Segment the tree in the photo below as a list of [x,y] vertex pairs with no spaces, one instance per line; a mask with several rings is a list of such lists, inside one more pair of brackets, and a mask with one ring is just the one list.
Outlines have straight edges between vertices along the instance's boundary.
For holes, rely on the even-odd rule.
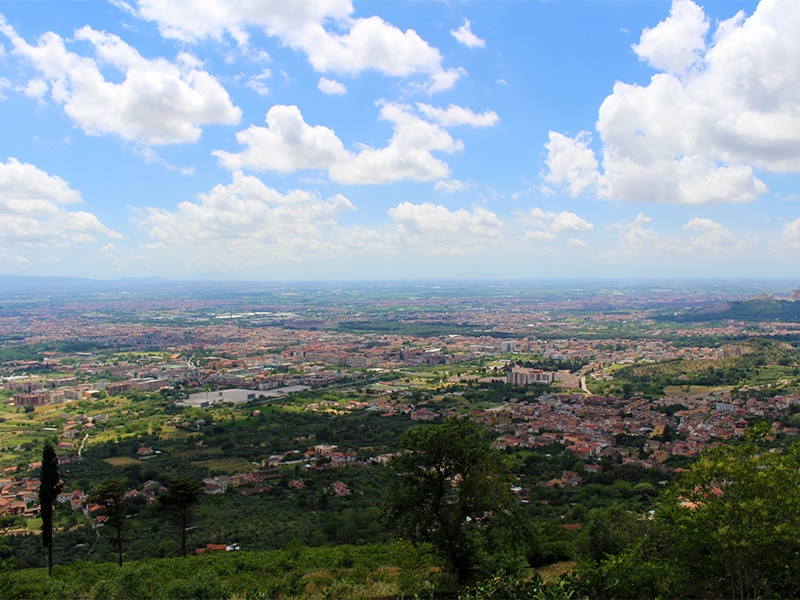
[[647,522],[639,515],[625,508],[621,505],[617,504],[605,508],[596,509],[591,512],[587,523],[582,529],[575,542],[575,551],[580,557],[598,562],[610,555],[618,555],[637,539],[646,535]]
[[107,524],[115,530],[115,542],[117,549],[118,559],[118,563],[121,568],[122,564],[123,544],[123,532],[126,518],[125,511],[126,505],[125,498],[126,488],[121,479],[113,479],[100,485],[90,497],[90,502],[99,504],[103,507],[103,511]]
[[48,574],[52,576],[53,556],[53,504],[64,487],[59,477],[58,458],[52,443],[46,442],[43,449],[40,483],[38,496],[42,521],[42,537],[43,545],[47,550]]
[[517,502],[510,489],[511,479],[503,455],[492,446],[486,432],[481,426],[464,419],[449,419],[445,423],[408,429],[399,440],[399,444],[407,449],[389,463],[390,478],[384,503],[384,516],[389,524],[399,535],[415,542],[430,542],[460,582],[472,579],[499,557],[512,559],[517,555],[507,546],[499,550],[509,540],[505,535]]
[[201,487],[198,481],[188,478],[177,478],[172,481],[167,493],[159,497],[159,501],[162,507],[178,524],[181,530],[181,541],[182,555],[186,557],[187,528],[190,522],[192,514],[191,510],[193,505],[197,502]]
[[716,594],[731,598],[780,597],[796,597],[800,591],[800,445],[794,444],[782,452],[762,450],[754,441],[743,444],[718,448],[705,452],[686,474],[671,486],[660,503],[655,516],[675,538],[674,554],[683,560],[683,567],[691,578],[716,588]]

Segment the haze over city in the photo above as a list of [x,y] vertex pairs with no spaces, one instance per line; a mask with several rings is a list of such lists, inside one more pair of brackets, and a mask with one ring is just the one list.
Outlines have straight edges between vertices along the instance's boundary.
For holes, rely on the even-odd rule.
[[2,0],[0,8],[0,274],[102,278],[147,277],[276,280],[489,278],[797,277],[800,242],[800,108],[800,4],[794,0],[519,2],[227,2],[223,0],[154,0],[94,2]]

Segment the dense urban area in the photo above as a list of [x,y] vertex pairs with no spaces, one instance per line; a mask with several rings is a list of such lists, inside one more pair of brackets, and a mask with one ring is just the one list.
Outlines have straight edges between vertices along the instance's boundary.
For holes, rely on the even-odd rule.
[[[307,284],[185,283],[155,280],[108,282],[6,278],[0,296],[0,371],[3,405],[0,409],[0,578],[5,597],[374,597],[608,597],[797,595],[800,585],[794,566],[800,547],[783,548],[781,564],[759,565],[719,541],[694,562],[706,569],[707,582],[669,553],[692,540],[662,541],[659,520],[670,521],[669,532],[728,496],[723,469],[709,478],[707,495],[697,499],[703,465],[750,460],[798,460],[793,444],[800,433],[800,295],[795,282],[487,282]],[[415,453],[414,440],[465,424],[495,466],[487,478],[502,484],[514,502],[464,513],[483,541],[463,538],[475,557],[465,563],[418,521],[408,536],[386,516],[398,509],[398,464]],[[48,578],[40,502],[46,445],[55,451],[60,479],[53,505],[53,576]],[[790,513],[799,501],[795,490],[776,500],[755,499],[773,516],[772,500]],[[781,485],[790,490],[790,464],[775,463]],[[747,550],[760,556],[783,539],[774,537]],[[774,531],[798,532],[796,517],[786,517]],[[446,481],[455,490],[468,478],[463,468]],[[747,574],[734,583],[729,568],[743,566]],[[187,575],[203,560],[205,579]],[[135,591],[148,576],[165,582]],[[500,511],[513,518],[494,526]]]

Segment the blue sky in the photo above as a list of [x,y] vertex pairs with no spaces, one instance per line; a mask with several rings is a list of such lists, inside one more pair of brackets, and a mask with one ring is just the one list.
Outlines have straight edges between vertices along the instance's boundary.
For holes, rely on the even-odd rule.
[[800,275],[800,6],[796,0],[616,1],[290,1],[168,0],[56,1],[0,0],[0,273],[102,278],[147,277],[271,280],[514,278],[794,278]]

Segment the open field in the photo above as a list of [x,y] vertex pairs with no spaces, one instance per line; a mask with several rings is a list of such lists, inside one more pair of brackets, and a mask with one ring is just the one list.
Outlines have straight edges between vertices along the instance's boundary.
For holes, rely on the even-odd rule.
[[685,386],[672,385],[664,387],[664,395],[671,397],[697,398],[707,396],[716,391],[720,391],[722,388],[695,385],[691,386]]

